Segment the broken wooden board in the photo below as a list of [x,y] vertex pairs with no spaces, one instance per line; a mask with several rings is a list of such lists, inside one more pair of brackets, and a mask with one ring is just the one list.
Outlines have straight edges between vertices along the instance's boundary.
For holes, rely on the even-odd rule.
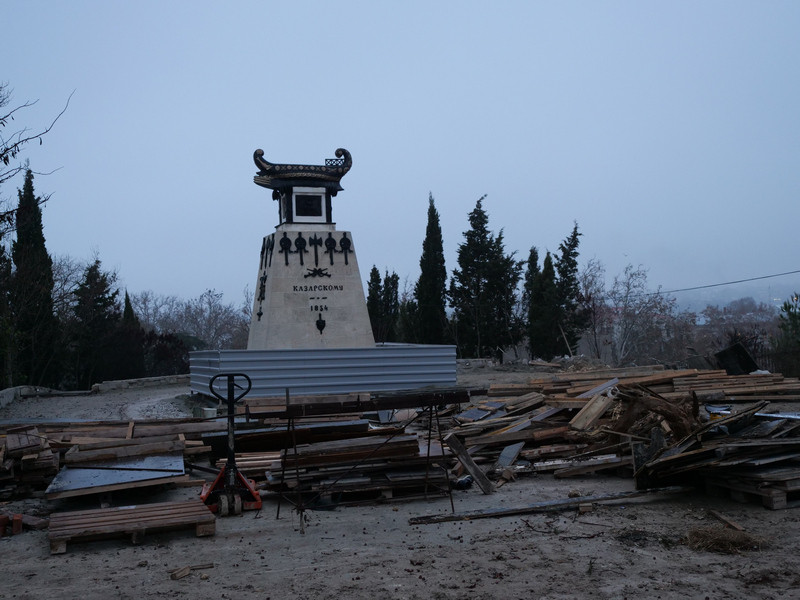
[[169,502],[70,512],[54,513],[50,516],[49,537],[51,554],[65,553],[67,542],[84,541],[130,536],[133,543],[140,543],[145,533],[194,527],[197,537],[214,535],[216,517],[202,501],[198,499],[184,502]]
[[450,433],[444,439],[444,441],[456,455],[463,466],[479,486],[484,494],[492,494],[495,490],[495,486],[478,466],[462,444],[454,434]]
[[33,453],[37,453],[43,449],[43,439],[40,435],[36,427],[31,426],[8,429],[6,437],[6,456],[20,458],[25,455]]
[[591,429],[605,413],[614,401],[613,395],[608,394],[598,393],[591,398],[587,403],[572,419],[569,424],[572,429],[583,431]]

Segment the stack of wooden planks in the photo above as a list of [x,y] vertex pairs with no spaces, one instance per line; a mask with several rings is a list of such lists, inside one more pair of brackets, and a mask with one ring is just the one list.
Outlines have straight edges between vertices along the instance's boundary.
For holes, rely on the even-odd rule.
[[59,461],[59,454],[53,451],[48,439],[40,434],[36,426],[10,427],[6,432],[5,438],[0,445],[0,497],[10,497],[18,488],[26,490],[37,488],[47,484],[58,471]]
[[444,454],[440,445],[432,441],[430,447],[415,434],[399,434],[391,436],[380,436],[301,445],[282,452],[271,464],[267,477],[267,490],[277,493],[301,496],[304,502],[317,503],[340,502],[407,497],[421,493],[442,493],[447,490],[448,478],[442,466]]
[[[186,480],[183,471],[183,457],[191,457],[211,451],[199,438],[203,433],[223,430],[226,424],[215,421],[203,421],[195,419],[171,419],[162,421],[53,422],[34,425],[9,425],[0,431],[0,497],[5,499],[30,495],[34,491],[47,489],[59,475],[59,469],[71,469],[73,475],[82,470],[81,476],[86,486],[81,493],[97,493],[139,486],[144,479],[142,475],[149,467],[135,462],[158,456],[179,456],[180,480]],[[136,485],[126,482],[124,477],[99,478],[107,481],[94,483],[85,477],[90,469],[110,474],[114,470],[129,472],[139,471]],[[48,497],[64,497],[60,494],[81,495],[73,490],[66,490],[63,483]],[[171,465],[169,471],[173,474],[177,467]],[[168,475],[162,474],[155,479],[164,479]]]
[[781,374],[763,373],[733,376],[727,375],[724,370],[702,371],[696,369],[668,370],[655,366],[619,369],[611,369],[583,372],[550,374],[533,378],[526,384],[492,385],[487,392],[490,397],[501,397],[516,396],[532,392],[544,393],[554,400],[561,397],[571,399],[610,379],[617,379],[620,385],[639,384],[666,398],[678,398],[693,392],[706,393],[712,392],[721,393],[723,402],[755,402],[765,400],[771,401],[794,402],[800,401],[800,379],[785,377]]

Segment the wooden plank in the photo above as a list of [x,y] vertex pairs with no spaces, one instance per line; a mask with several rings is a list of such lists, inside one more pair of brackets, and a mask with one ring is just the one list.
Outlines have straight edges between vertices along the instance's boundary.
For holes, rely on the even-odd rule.
[[90,438],[82,438],[86,441],[78,441],[72,440],[71,445],[77,447],[74,451],[83,451],[104,449],[127,446],[137,446],[143,444],[150,444],[179,441],[177,434],[134,439],[130,438],[116,438],[97,440]]
[[571,466],[559,469],[554,472],[555,478],[560,478],[580,475],[633,464],[633,460],[632,456],[628,456],[622,457],[616,456],[614,457],[599,457],[583,460],[575,463]]
[[572,509],[583,503],[594,503],[614,501],[638,497],[651,496],[656,497],[662,494],[685,493],[693,491],[692,487],[671,487],[647,490],[623,492],[611,494],[579,497],[539,502],[523,506],[497,509],[490,509],[458,514],[431,515],[409,518],[409,525],[428,524],[455,521],[466,521],[487,518],[493,518]]
[[444,441],[456,455],[461,463],[467,471],[472,476],[483,492],[485,494],[489,494],[495,491],[494,485],[477,465],[469,454],[466,449],[454,434],[450,433],[444,439]]
[[572,409],[582,410],[589,401],[585,399],[579,399],[568,397],[564,397],[550,396],[546,401],[547,405],[555,408]]
[[710,515],[716,518],[729,527],[738,531],[745,531],[744,527],[740,525],[731,519],[723,515],[715,510],[709,510]]
[[67,452],[64,456],[64,460],[65,464],[70,465],[81,463],[120,459],[129,457],[153,455],[156,454],[165,454],[173,452],[182,452],[184,449],[184,443],[179,441],[171,441],[169,442],[159,442],[148,444],[138,444],[112,447],[93,450],[80,450]]
[[533,408],[543,403],[544,403],[545,397],[541,392],[529,392],[529,393],[507,399],[505,399],[506,408],[516,409],[524,405],[528,408]]
[[507,444],[520,441],[527,442],[534,442],[566,436],[570,431],[570,426],[560,426],[550,428],[533,430],[529,429],[513,432],[507,432],[502,434],[492,435],[492,434],[474,437],[469,439],[469,445],[488,445]]
[[620,380],[617,378],[613,378],[579,394],[577,397],[580,398],[590,399],[609,390],[619,383]]
[[591,398],[588,402],[573,418],[569,424],[572,429],[584,431],[594,426],[597,422],[606,412],[613,402],[614,398],[610,395],[606,395],[602,393],[598,393]]
[[170,579],[174,580],[178,580],[189,575],[191,572],[191,566],[186,566],[181,568],[174,570],[170,572]]

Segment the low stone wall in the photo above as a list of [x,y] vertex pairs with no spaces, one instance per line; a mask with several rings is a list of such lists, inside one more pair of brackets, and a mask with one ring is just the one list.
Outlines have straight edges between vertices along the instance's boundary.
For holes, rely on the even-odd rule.
[[21,394],[21,390],[27,389],[27,386],[23,387],[18,387],[8,388],[0,391],[0,409],[15,401],[19,399]]
[[189,386],[190,378],[189,374],[182,374],[180,375],[175,375],[145,378],[124,380],[111,381],[94,384],[91,390],[92,393],[101,393],[116,390],[135,388],[153,387],[167,385],[184,385]]

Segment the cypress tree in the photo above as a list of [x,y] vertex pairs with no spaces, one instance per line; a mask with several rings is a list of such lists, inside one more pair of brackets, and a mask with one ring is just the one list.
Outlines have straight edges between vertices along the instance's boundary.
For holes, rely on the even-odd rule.
[[389,274],[387,270],[382,281],[379,272],[374,265],[370,273],[370,278],[368,282],[367,307],[374,338],[377,343],[397,341],[397,330],[399,310],[399,276],[395,273]]
[[383,281],[381,293],[381,320],[380,337],[377,341],[384,342],[397,342],[397,324],[399,313],[399,276],[393,271],[391,275],[386,271]]
[[380,341],[379,336],[380,326],[382,314],[382,283],[380,273],[374,264],[372,267],[367,285],[367,296],[366,303],[371,326],[373,332],[373,336],[376,342]]
[[537,357],[548,360],[557,355],[563,354],[566,349],[565,343],[561,339],[561,335],[558,322],[560,313],[559,298],[555,272],[551,255],[547,251],[540,273],[531,273],[531,285],[527,332],[529,350],[531,358]]
[[559,246],[559,255],[555,260],[555,267],[557,274],[557,285],[559,308],[559,315],[558,319],[571,352],[574,352],[580,338],[581,334],[588,324],[588,315],[580,308],[580,288],[578,280],[578,249],[580,233],[576,222],[570,235]]
[[122,317],[116,328],[115,339],[113,346],[113,363],[110,370],[110,375],[115,379],[130,379],[145,376],[145,334],[133,309],[128,292],[126,290],[124,300]]
[[122,316],[122,321],[127,324],[131,326],[140,327],[140,323],[134,312],[130,298],[128,293],[126,289],[124,300],[124,306]]
[[541,273],[539,262],[538,249],[535,247],[531,247],[528,259],[526,263],[526,268],[524,278],[524,285],[522,299],[522,304],[523,318],[527,324],[531,311],[531,300],[534,286]]
[[514,253],[506,256],[502,232],[496,237],[488,230],[488,217],[482,206],[483,195],[477,202],[475,208],[469,215],[470,229],[464,233],[465,241],[459,245],[457,259],[459,268],[454,270],[450,284],[449,295],[453,309],[453,319],[459,353],[464,357],[502,356],[501,349],[519,341],[521,332],[514,317],[514,308],[516,304],[516,290],[522,271],[522,263],[514,260]]
[[115,377],[115,354],[113,350],[121,317],[117,298],[119,291],[111,289],[115,278],[113,274],[102,271],[100,259],[97,259],[85,269],[83,278],[74,293],[76,300],[74,308],[74,319],[72,335],[73,361],[73,376],[78,387],[88,389],[92,384]]
[[445,308],[447,276],[443,248],[443,242],[438,211],[436,209],[433,196],[429,193],[429,202],[426,232],[420,260],[420,276],[415,287],[417,325],[415,329],[419,332],[420,342],[428,344],[441,344],[446,342],[446,328],[447,320]]
[[13,387],[13,359],[15,352],[13,317],[10,304],[11,274],[11,261],[1,241],[0,242],[0,385],[4,388]]
[[[529,352],[530,354],[530,341],[532,336],[531,325],[531,320],[536,311],[536,307],[533,302],[534,292],[541,274],[539,263],[538,249],[534,245],[530,250],[526,266],[521,304],[522,308],[522,315]],[[530,358],[534,358],[533,353]]]
[[52,261],[46,249],[42,223],[41,198],[35,197],[32,172],[27,169],[23,188],[18,192],[19,202],[16,217],[16,239],[12,245],[12,258],[14,265],[11,287],[11,302],[17,350],[15,365],[16,379],[20,384],[41,385],[54,385],[58,380],[56,363],[58,332],[58,324],[53,307],[53,276]]

